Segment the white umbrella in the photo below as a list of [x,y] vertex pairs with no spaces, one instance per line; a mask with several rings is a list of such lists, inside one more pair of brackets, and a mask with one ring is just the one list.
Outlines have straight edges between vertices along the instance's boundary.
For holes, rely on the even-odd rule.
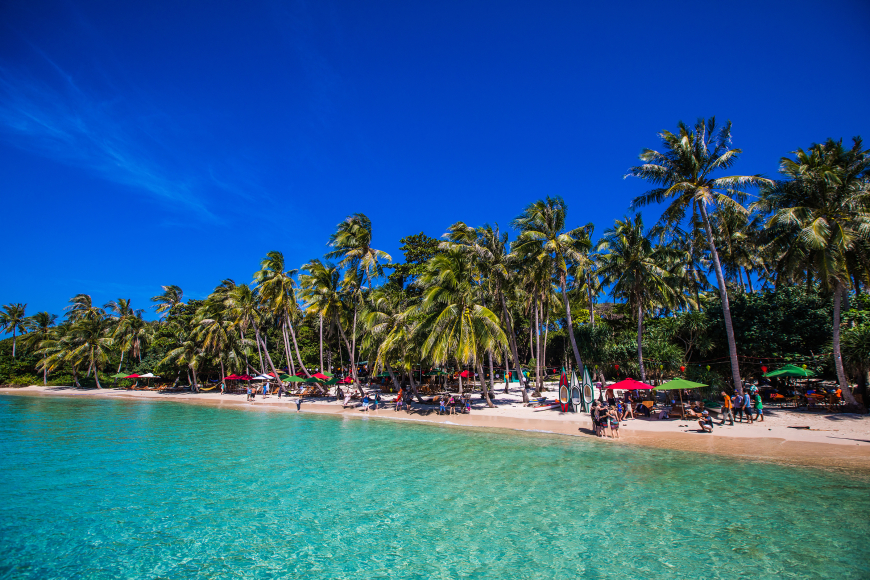
[[274,377],[267,375],[261,375],[253,378],[252,380],[264,380],[268,381],[275,380]]
[[138,378],[162,378],[151,373],[150,372],[139,376]]

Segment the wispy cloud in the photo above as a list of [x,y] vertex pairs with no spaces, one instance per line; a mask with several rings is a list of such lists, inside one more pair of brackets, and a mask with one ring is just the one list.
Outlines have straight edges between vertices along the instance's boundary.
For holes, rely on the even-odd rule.
[[148,195],[157,201],[196,216],[205,221],[220,222],[220,218],[209,209],[200,182],[212,180],[205,168],[202,175],[170,169],[182,163],[149,134],[149,127],[160,117],[168,125],[170,120],[160,113],[117,95],[107,98],[88,93],[77,85],[74,78],[46,57],[53,71],[51,76],[37,79],[27,73],[0,64],[0,138],[19,148],[29,150],[58,161],[86,169],[109,181],[131,187]]

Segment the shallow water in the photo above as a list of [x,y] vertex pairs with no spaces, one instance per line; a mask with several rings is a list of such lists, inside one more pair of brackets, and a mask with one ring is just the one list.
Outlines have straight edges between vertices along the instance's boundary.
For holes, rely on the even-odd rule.
[[440,427],[420,424],[156,402],[0,396],[0,578],[757,578],[870,578],[870,482],[866,478],[581,439]]

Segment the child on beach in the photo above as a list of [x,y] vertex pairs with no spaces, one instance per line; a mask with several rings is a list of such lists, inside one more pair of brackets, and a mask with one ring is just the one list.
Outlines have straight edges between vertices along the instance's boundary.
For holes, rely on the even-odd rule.
[[471,398],[466,396],[465,401],[465,407],[466,413],[470,414],[471,412],[471,402],[470,404]]
[[610,419],[611,437],[614,438],[619,438],[619,423],[620,419],[618,410],[611,409],[608,414]]
[[221,394],[222,395],[224,395],[226,386],[225,387],[225,383],[222,381],[220,386]]
[[364,412],[368,412],[370,403],[370,400],[368,394],[366,394],[363,399],[362,402],[363,406],[363,410]]
[[446,407],[445,398],[440,396],[439,401],[439,410],[438,414],[441,415],[442,413],[446,413]]
[[252,387],[248,386],[246,388],[247,399],[245,400],[250,401],[251,399],[251,388]]

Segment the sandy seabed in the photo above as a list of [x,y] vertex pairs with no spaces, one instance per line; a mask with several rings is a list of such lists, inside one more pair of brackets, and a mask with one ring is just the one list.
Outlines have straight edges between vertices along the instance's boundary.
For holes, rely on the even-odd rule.
[[[775,408],[765,408],[765,421],[751,424],[716,426],[712,434],[701,432],[696,421],[629,419],[621,423],[619,440],[596,438],[604,444],[631,444],[729,456],[750,460],[870,473],[870,415],[840,414],[800,412]],[[476,394],[472,414],[437,415],[437,406],[412,404],[410,411],[395,411],[392,404],[375,411],[363,412],[357,400],[347,409],[333,398],[303,399],[300,412],[338,415],[374,419],[424,422],[451,428],[491,428],[569,436],[594,437],[589,414],[564,413],[557,409],[538,411],[523,406],[520,393],[515,390],[509,393],[496,392],[496,408],[488,408]],[[245,393],[222,395],[218,392],[192,393],[188,391],[163,392],[144,390],[114,389],[82,389],[54,386],[31,386],[16,388],[0,388],[0,395],[27,396],[60,396],[178,402],[255,409],[295,412],[297,397],[258,396],[254,402],[247,401]]]

